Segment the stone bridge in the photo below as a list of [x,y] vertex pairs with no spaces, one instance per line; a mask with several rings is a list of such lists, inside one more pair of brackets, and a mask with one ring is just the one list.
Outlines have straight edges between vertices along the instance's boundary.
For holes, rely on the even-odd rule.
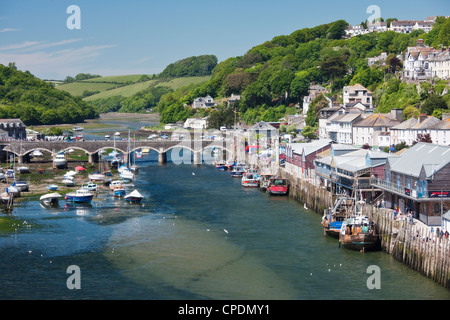
[[167,152],[174,150],[179,152],[180,148],[189,150],[193,152],[194,164],[200,164],[205,157],[211,157],[210,153],[213,148],[218,148],[225,151],[230,160],[234,155],[234,146],[232,141],[185,140],[179,141],[160,140],[158,141],[85,141],[68,142],[64,141],[16,141],[0,143],[3,153],[15,154],[18,158],[19,164],[29,161],[29,154],[36,150],[49,152],[54,156],[60,152],[67,151],[71,149],[84,151],[89,157],[89,163],[97,162],[99,158],[98,155],[100,151],[114,148],[119,151],[123,152],[125,159],[130,153],[140,149],[147,148],[158,153],[159,164],[167,162]]

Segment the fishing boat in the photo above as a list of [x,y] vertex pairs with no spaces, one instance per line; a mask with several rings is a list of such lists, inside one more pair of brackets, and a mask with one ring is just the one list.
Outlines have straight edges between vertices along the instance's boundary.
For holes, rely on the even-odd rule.
[[40,201],[45,204],[50,205],[57,204],[59,200],[62,196],[60,194],[56,193],[49,193],[51,194],[47,194],[40,197]]
[[242,177],[241,184],[242,186],[247,187],[259,187],[259,181],[256,175],[252,173],[244,173]]
[[225,162],[219,161],[215,161],[214,164],[215,168],[221,170],[225,170]]
[[260,190],[266,192],[267,190],[267,188],[270,182],[270,179],[274,176],[271,174],[265,173],[260,175],[260,187],[259,185]]
[[110,189],[113,190],[114,190],[115,187],[121,185],[122,185],[122,181],[118,180],[114,180],[116,181],[112,181],[109,185]]
[[52,185],[48,185],[47,188],[49,191],[56,191],[58,189],[58,185],[54,184],[50,184]]
[[353,208],[354,199],[346,195],[339,195],[336,199],[332,207],[324,210],[324,215],[322,219],[321,223],[324,228],[324,234],[337,238],[339,238],[340,230],[342,226],[344,220],[350,216],[352,212]]
[[66,168],[67,166],[67,160],[64,153],[58,153],[55,157],[53,161],[53,165],[57,168],[61,169],[62,168]]
[[113,195],[116,197],[124,197],[126,195],[126,191],[123,185],[117,185],[113,190]]
[[87,190],[83,189],[79,189],[74,192],[68,193],[66,194],[65,198],[67,202],[79,202],[77,203],[84,202],[91,202],[94,195],[94,194]]
[[143,198],[143,196],[136,190],[134,190],[134,191],[124,197],[125,200],[134,203],[140,203]]
[[136,151],[135,153],[135,157],[138,158],[142,158],[143,156],[143,152],[141,151]]
[[339,244],[349,249],[362,251],[363,252],[376,248],[378,244],[378,236],[376,233],[373,223],[366,216],[360,215],[354,215],[344,220],[341,227],[339,237]]
[[269,180],[269,183],[267,187],[267,192],[271,195],[287,195],[289,187],[288,180],[283,178],[278,178],[274,177]]
[[245,172],[244,167],[240,166],[235,166],[230,172],[230,173],[232,177],[238,177],[236,178],[242,177],[242,176],[244,173]]

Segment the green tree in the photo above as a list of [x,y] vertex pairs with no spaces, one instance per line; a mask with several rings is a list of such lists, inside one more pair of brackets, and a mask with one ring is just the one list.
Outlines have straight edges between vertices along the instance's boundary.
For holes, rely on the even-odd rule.
[[222,105],[221,105],[210,113],[210,114],[207,121],[207,127],[213,129],[218,129],[222,126],[225,126],[229,128],[233,127],[235,117],[234,108]]
[[421,113],[425,113],[429,115],[432,115],[435,109],[447,109],[447,106],[444,99],[440,96],[435,94],[431,95],[427,98],[427,99],[422,102],[420,109]]

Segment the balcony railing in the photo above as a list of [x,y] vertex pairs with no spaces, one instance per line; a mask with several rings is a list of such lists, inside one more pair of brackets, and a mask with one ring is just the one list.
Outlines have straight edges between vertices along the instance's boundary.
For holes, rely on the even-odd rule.
[[438,200],[435,198],[430,198],[427,196],[427,192],[423,192],[420,190],[404,187],[406,186],[399,185],[395,183],[387,182],[386,180],[378,179],[372,179],[372,186],[379,188],[383,190],[392,192],[405,197],[412,199],[433,200]]

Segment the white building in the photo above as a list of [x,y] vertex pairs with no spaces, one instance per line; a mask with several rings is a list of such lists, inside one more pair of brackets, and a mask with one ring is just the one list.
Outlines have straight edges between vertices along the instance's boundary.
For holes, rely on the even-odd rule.
[[214,107],[216,104],[214,100],[211,96],[206,96],[208,97],[199,97],[195,99],[192,105],[193,108],[207,108]]
[[197,129],[201,130],[206,129],[207,125],[207,121],[208,117],[203,117],[205,118],[188,118],[184,123],[183,127],[186,129]]
[[403,110],[399,109],[394,109],[388,114],[372,114],[353,125],[353,144],[357,146],[362,146],[366,144],[372,147],[382,147],[389,146],[390,140],[389,134],[390,128],[401,123],[402,119]]
[[356,84],[352,86],[345,86],[343,89],[343,98],[344,106],[354,105],[355,103],[359,102],[368,108],[373,110],[373,93],[361,85],[360,84]]
[[449,145],[450,143],[450,118],[447,118],[431,126],[427,129],[427,131],[430,135],[433,144],[442,145]]
[[450,49],[445,50],[447,51],[443,51],[433,56],[429,59],[429,64],[430,74],[432,78],[436,77],[447,80],[450,79]]
[[431,133],[427,130],[431,127],[439,123],[440,120],[432,116],[428,116],[424,114],[419,115],[419,119],[411,118],[391,128],[391,140],[392,144],[396,145],[403,142],[411,146],[417,139],[418,134],[424,134]]

